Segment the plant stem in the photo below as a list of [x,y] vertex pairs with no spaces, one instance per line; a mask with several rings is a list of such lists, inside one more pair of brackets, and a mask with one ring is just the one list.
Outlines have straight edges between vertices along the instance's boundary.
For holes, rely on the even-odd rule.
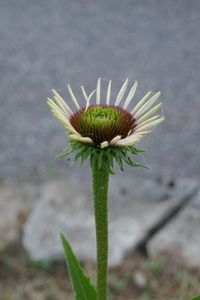
[[108,262],[108,188],[109,176],[108,171],[103,168],[103,167],[99,169],[97,164],[93,164],[92,168],[93,178],[93,191],[94,209],[95,215],[96,235],[97,257],[97,300],[107,300],[107,284]]

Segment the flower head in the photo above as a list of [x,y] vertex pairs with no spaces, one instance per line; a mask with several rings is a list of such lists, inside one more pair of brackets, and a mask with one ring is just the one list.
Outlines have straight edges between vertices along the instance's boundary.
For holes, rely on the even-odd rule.
[[[132,110],[128,111],[127,109],[132,100],[137,88],[137,82],[134,83],[126,97],[125,95],[128,85],[128,78],[123,84],[114,102],[111,101],[111,80],[108,84],[106,98],[104,102],[101,99],[101,79],[98,79],[97,86],[95,90],[88,96],[83,86],[81,86],[81,90],[86,103],[84,107],[81,108],[69,84],[68,87],[69,94],[77,110],[73,112],[69,106],[55,90],[53,90],[54,95],[54,99],[48,99],[48,104],[55,117],[60,121],[67,130],[71,141],[77,141],[82,143],[100,147],[100,148],[113,147],[133,146],[144,136],[150,133],[152,129],[164,120],[163,115],[155,115],[162,105],[161,103],[154,105],[160,96],[160,92],[158,92],[153,95],[150,91],[142,98]],[[96,103],[92,104],[90,102],[92,98],[96,93]]]

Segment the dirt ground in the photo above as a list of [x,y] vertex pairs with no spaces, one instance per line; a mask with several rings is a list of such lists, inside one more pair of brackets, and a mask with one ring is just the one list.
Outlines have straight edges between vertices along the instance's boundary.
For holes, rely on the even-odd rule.
[[[130,254],[119,267],[111,268],[109,272],[110,300],[188,300],[193,296],[200,293],[200,270],[186,268],[180,258],[175,254],[165,254],[151,261],[138,253]],[[71,287],[64,262],[32,262],[20,245],[9,245],[0,250],[0,300],[68,300],[72,299]],[[88,274],[95,280],[95,266],[90,262],[84,262],[83,265]]]

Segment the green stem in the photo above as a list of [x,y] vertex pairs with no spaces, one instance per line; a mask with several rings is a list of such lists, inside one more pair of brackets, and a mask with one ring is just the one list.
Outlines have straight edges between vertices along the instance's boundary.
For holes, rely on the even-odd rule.
[[107,300],[107,284],[108,262],[108,190],[109,174],[107,170],[105,170],[102,166],[99,170],[97,163],[92,165],[93,181],[93,191],[94,207],[95,215],[96,235],[97,257],[97,300]]

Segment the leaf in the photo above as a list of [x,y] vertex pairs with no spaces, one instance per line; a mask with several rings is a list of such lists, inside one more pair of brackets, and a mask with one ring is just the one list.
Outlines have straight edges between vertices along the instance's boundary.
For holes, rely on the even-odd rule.
[[192,300],[200,300],[200,295],[198,296],[196,296],[191,299]]
[[85,275],[83,270],[80,265],[80,264],[74,254],[71,247],[67,241],[61,233],[61,239],[63,246],[65,254],[65,258],[69,273],[70,277],[73,287],[75,295],[75,299],[78,300],[95,300],[97,299],[97,295],[96,290],[94,286],[91,282],[89,278]]

